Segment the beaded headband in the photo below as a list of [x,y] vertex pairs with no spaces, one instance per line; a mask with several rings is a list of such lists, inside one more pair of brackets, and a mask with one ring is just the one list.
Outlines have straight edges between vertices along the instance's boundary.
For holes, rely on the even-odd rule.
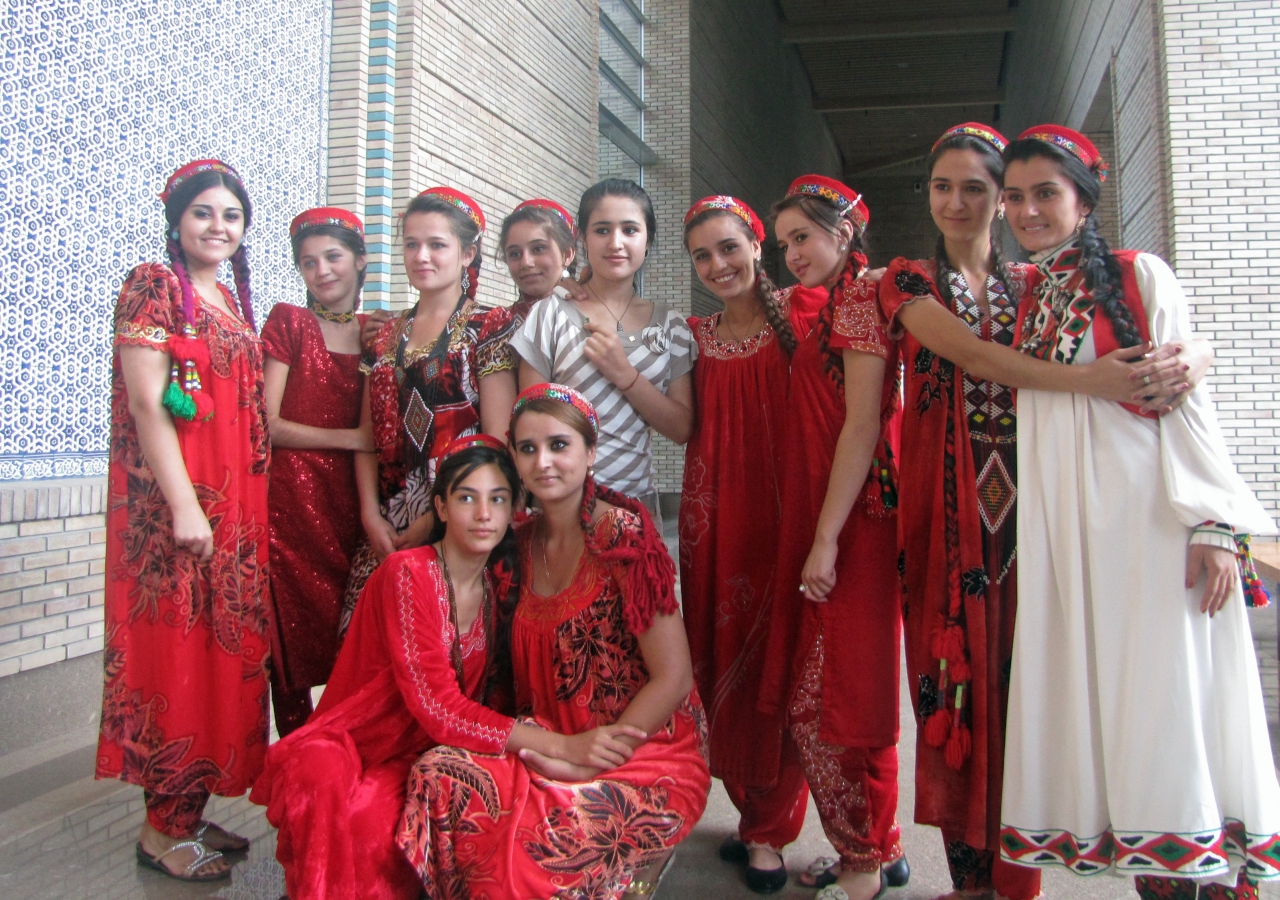
[[232,176],[237,182],[241,181],[239,174],[233,167],[221,161],[214,159],[205,159],[190,162],[177,169],[168,179],[159,197],[163,203],[167,203],[168,199],[178,187],[193,176],[208,171],[215,171]]
[[865,229],[869,221],[869,211],[860,194],[841,182],[824,176],[811,174],[796,178],[787,190],[786,197],[801,195],[816,196],[835,205],[841,216],[849,217],[860,229]]
[[541,208],[555,212],[565,223],[576,240],[578,233],[572,217],[564,207],[552,200],[545,198],[535,198],[523,202],[516,206],[513,213],[525,208]]
[[315,227],[326,225],[338,226],[354,232],[363,237],[364,233],[363,226],[358,216],[344,209],[336,207],[320,207],[307,210],[299,214],[291,221],[289,231],[291,238],[296,238],[302,231]]
[[448,444],[441,455],[440,463],[461,452],[478,447],[484,447],[492,450],[504,452],[508,451],[506,444],[494,436],[482,433],[470,435],[457,438]]
[[1109,168],[1094,144],[1079,132],[1060,126],[1049,124],[1035,126],[1025,131],[1019,136],[1018,140],[1036,140],[1053,145],[1069,153],[1078,159],[1092,172],[1098,175],[1100,181],[1105,181]]
[[598,435],[598,418],[595,408],[585,396],[574,389],[563,384],[543,383],[529,387],[520,393],[512,407],[512,424],[523,408],[533,401],[541,399],[550,399],[570,405],[579,410],[588,420],[594,434]]
[[941,144],[950,137],[957,135],[968,135],[984,141],[992,145],[998,152],[1002,153],[1008,144],[1008,140],[996,130],[983,124],[975,122],[967,122],[951,127],[934,144],[931,152],[936,152]]
[[486,230],[486,221],[483,213],[478,203],[466,194],[449,187],[438,186],[426,189],[418,196],[431,195],[436,196],[456,207],[470,218],[482,233]]
[[691,206],[684,218],[684,224],[686,228],[694,218],[704,212],[711,210],[724,210],[732,213],[742,219],[748,226],[752,233],[758,241],[763,242],[766,236],[763,223],[753,209],[741,200],[727,195],[714,195],[703,198]]

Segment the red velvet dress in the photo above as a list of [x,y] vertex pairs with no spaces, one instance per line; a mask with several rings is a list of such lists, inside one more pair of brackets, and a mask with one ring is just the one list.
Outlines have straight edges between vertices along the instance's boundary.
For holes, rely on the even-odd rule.
[[[207,794],[235,795],[245,792],[260,771],[267,741],[267,666],[269,641],[267,471],[269,458],[260,341],[249,325],[198,300],[193,314],[197,336],[207,347],[210,361],[197,367],[204,390],[215,403],[211,421],[175,421],[178,442],[189,477],[214,534],[213,559],[203,564],[174,545],[171,510],[143,456],[117,351],[113,359],[105,585],[105,688],[95,777],[116,778],[142,786],[149,794],[203,797],[179,816],[197,821]],[[114,319],[114,346],[141,346],[168,353],[168,338],[181,333],[182,295],[177,277],[163,264],[143,264],[129,273],[117,302]]]
[[[271,573],[276,629],[272,652],[278,683],[289,693],[327,683],[336,657],[338,622],[352,557],[363,535],[354,472],[354,455],[351,451],[284,448],[274,448],[269,492]],[[364,376],[360,373],[360,355],[328,351],[319,323],[310,309],[281,303],[273,307],[261,334],[266,354],[290,366],[279,413],[287,421],[325,429],[353,429],[359,425]],[[282,735],[287,732],[277,697],[276,716]]]
[[[917,716],[915,821],[941,828],[955,885],[970,891],[996,887],[1002,896],[1026,900],[1039,894],[1039,873],[998,860],[1004,746],[1004,729],[1016,608],[1016,418],[1013,389],[977,379],[927,349],[895,321],[900,310],[910,302],[936,302],[952,312],[982,339],[1009,346],[1013,343],[1018,305],[1026,291],[1028,266],[1008,266],[1008,288],[995,278],[988,278],[986,317],[961,274],[954,272],[940,291],[934,261],[898,259],[893,260],[880,284],[880,303],[893,331],[899,332],[905,370],[899,522],[902,548],[904,633],[910,692]],[[954,715],[955,678],[944,685],[933,640],[948,623],[956,623],[965,631],[964,651],[969,671],[960,719],[971,735],[971,752],[964,760],[927,740],[927,722],[938,713]]]
[[[901,625],[897,561],[895,448],[900,407],[897,392],[897,349],[885,335],[875,282],[860,280],[834,291],[817,324],[793,354],[783,451],[781,527],[778,532],[778,568],[760,705],[765,712],[786,711],[809,771],[821,746],[873,750],[862,765],[861,803],[852,799],[859,791],[852,771],[827,783],[809,776],[809,786],[825,822],[860,815],[869,807],[875,822],[868,833],[856,836],[865,845],[855,850],[828,826],[827,831],[847,868],[866,870],[900,856],[893,817],[896,810],[899,656]],[[874,386],[881,396],[880,429],[869,474],[838,539],[835,587],[824,604],[810,601],[798,591],[802,569],[811,550],[845,413],[842,349],[853,349],[886,359],[884,383]]]
[[[422,886],[396,846],[395,833],[404,803],[405,777],[417,756],[436,743],[449,743],[479,752],[500,753],[505,748],[513,720],[479,704],[492,671],[493,654],[483,615],[478,617],[460,642],[464,683],[460,686],[450,657],[454,636],[447,589],[434,548],[426,546],[391,555],[369,580],[319,706],[306,725],[271,747],[263,774],[256,783],[250,799],[267,807],[267,820],[278,829],[277,858],[285,869],[290,900],[385,900],[417,898]],[[490,579],[490,597],[499,596]]]
[[[741,813],[739,832],[741,839],[781,848],[799,836],[808,797],[800,765],[784,742],[785,716],[760,714],[756,708],[769,626],[776,557],[760,550],[776,543],[781,512],[782,433],[787,411],[790,359],[769,326],[740,342],[717,338],[718,315],[689,321],[700,356],[694,372],[698,412],[695,430],[687,446],[679,522],[682,606],[699,693],[707,703],[712,774],[724,780],[732,800]],[[792,288],[779,297],[798,339],[806,335],[827,294]]]
[[[591,782],[567,783],[548,780],[530,770],[516,755],[486,753],[462,746],[436,748],[422,757],[412,770],[399,842],[423,881],[429,898],[506,900],[510,898],[617,898],[634,873],[685,838],[704,811],[711,780],[703,753],[706,732],[702,709],[695,689],[677,709],[667,725],[636,750],[631,760]],[[624,623],[626,564],[602,562],[597,555],[632,541],[640,527],[636,514],[613,508],[595,524],[570,588],[545,598],[523,585],[511,629],[517,708],[548,729],[571,735],[616,721],[648,679],[636,637]],[[519,529],[523,564],[531,566],[530,543],[536,518]]]

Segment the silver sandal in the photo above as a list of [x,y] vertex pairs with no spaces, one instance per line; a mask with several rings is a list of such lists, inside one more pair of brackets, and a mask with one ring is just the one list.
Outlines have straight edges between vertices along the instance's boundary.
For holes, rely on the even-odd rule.
[[[153,856],[144,850],[140,841],[136,845],[136,855],[138,863],[161,872],[177,880],[191,882],[210,882],[230,878],[230,867],[217,872],[204,875],[195,875],[197,871],[206,865],[223,858],[222,852],[210,850],[198,840],[188,839],[176,843],[163,853]],[[173,871],[162,863],[163,859],[178,850],[187,848],[195,849],[197,853],[196,859],[184,868],[181,874]]]

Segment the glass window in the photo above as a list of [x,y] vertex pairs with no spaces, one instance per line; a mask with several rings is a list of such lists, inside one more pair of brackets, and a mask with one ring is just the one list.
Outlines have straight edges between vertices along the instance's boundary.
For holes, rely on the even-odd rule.
[[599,23],[599,95],[600,113],[599,170],[601,177],[615,176],[631,178],[642,183],[644,161],[654,158],[653,152],[644,144],[645,82],[644,43],[645,19],[642,0],[601,0]]

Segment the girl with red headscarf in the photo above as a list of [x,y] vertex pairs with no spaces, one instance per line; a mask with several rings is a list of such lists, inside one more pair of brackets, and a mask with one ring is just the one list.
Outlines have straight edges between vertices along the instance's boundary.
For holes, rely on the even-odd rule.
[[342,208],[323,207],[300,213],[289,226],[294,259],[307,287],[307,306],[279,303],[272,308],[263,329],[267,412],[273,449],[269,498],[271,529],[271,576],[275,631],[272,655],[272,700],[277,730],[283,737],[303,724],[312,711],[310,688],[327,683],[337,652],[338,622],[351,561],[361,537],[353,453],[373,450],[359,423],[364,377],[360,371],[360,333],[365,317],[356,313],[367,266],[363,227],[358,217]]
[[801,763],[782,716],[757,712],[777,559],[761,550],[776,541],[779,527],[783,429],[786,419],[791,356],[828,298],[826,292],[797,286],[778,293],[759,261],[766,230],[755,212],[740,199],[713,195],[695,203],[685,215],[684,242],[703,285],[724,303],[725,311],[689,321],[700,356],[694,375],[699,414],[686,453],[679,525],[683,609],[699,692],[707,703],[712,774],[723,779],[729,796],[741,814],[738,830],[719,850],[726,861],[747,863],[747,885],[760,893],[784,887],[788,876],[779,851],[800,836],[809,796]]
[[[253,211],[238,173],[220,160],[198,160],[171,175],[163,192],[169,265],[145,262],[127,276],[115,308],[105,586],[105,682],[96,775],[142,786],[147,814],[136,850],[139,862],[182,880],[207,881],[228,877],[229,867],[219,851],[244,851],[249,842],[201,819],[210,794],[242,795],[260,772],[267,741],[268,584],[267,501],[268,443],[260,342],[254,329],[244,237]],[[237,298],[217,281],[220,265],[231,262]]]
[[482,309],[475,300],[481,261],[481,236],[487,223],[475,200],[450,187],[433,187],[412,199],[401,217],[400,230],[406,273],[419,298],[413,306],[382,326],[374,340],[360,423],[376,451],[356,454],[356,470],[361,520],[367,538],[355,555],[343,603],[343,629],[368,576],[394,550],[420,546],[433,527],[433,512],[427,503],[440,453],[453,439],[482,431],[504,431],[516,390],[514,358],[508,346],[512,325],[508,309]]
[[836,865],[821,861],[809,872],[830,899],[870,900],[882,887],[881,866],[903,859],[896,819],[900,617],[896,525],[897,347],[886,335],[873,281],[858,278],[865,271],[864,234],[870,213],[859,195],[845,184],[820,176],[802,176],[773,209],[775,233],[790,270],[805,287],[826,289],[829,299],[810,334],[799,342],[792,360],[783,455],[778,563],[761,701],[764,711],[785,715],[827,835],[841,857]]

